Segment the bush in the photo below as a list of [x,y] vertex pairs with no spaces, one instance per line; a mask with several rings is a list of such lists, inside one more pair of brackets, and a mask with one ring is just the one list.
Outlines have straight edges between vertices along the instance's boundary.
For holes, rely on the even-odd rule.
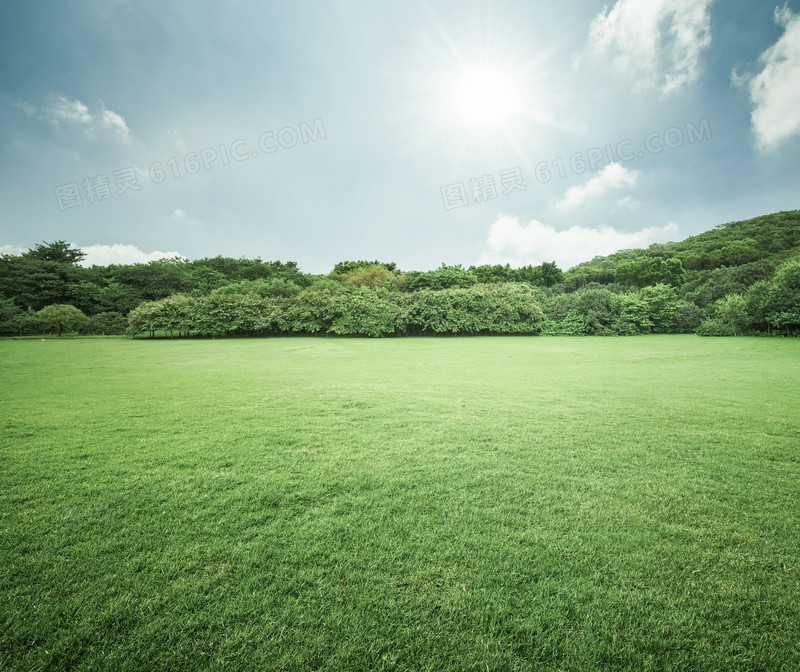
[[544,315],[542,310],[540,292],[531,286],[523,283],[502,283],[490,285],[474,285],[468,288],[458,288],[439,290],[420,290],[409,295],[407,332],[411,333],[492,334],[540,333]]
[[397,294],[392,294],[384,290],[371,290],[364,287],[350,293],[337,296],[341,303],[338,311],[338,317],[333,321],[330,331],[342,335],[355,335],[377,337],[402,333],[405,327],[407,318],[405,307],[401,303],[401,297]]
[[37,313],[33,311],[24,311],[20,310],[0,324],[0,333],[10,336],[21,336],[41,334],[45,331],[45,327],[42,322]]
[[704,336],[733,336],[734,334],[733,330],[730,325],[717,318],[711,318],[703,321],[698,327],[695,332],[697,335]]
[[557,336],[584,336],[589,334],[590,330],[589,322],[587,317],[575,310],[570,310],[560,323],[550,320],[545,320],[541,331],[542,335]]
[[616,333],[620,335],[634,335],[650,333],[653,323],[650,317],[650,310],[648,304],[638,291],[635,293],[623,294],[618,296],[618,303],[620,314],[615,326]]
[[103,312],[90,317],[87,333],[102,335],[120,335],[126,332],[128,325],[128,321],[126,317],[120,313],[116,312]]
[[691,333],[695,331],[703,321],[703,313],[694,303],[684,300],[678,300],[678,313],[676,325],[676,331],[679,333]]

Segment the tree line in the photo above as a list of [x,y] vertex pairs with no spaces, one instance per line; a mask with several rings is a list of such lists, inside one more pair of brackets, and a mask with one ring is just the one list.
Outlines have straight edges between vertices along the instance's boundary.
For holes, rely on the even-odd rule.
[[39,244],[19,255],[0,255],[0,334],[15,335],[65,332],[142,335],[280,335],[297,333],[378,336],[428,334],[476,334],[629,335],[647,333],[697,333],[703,335],[777,334],[792,335],[800,333],[800,211],[788,211],[724,225],[679,242],[652,245],[646,249],[624,250],[563,271],[553,262],[513,269],[508,265],[446,266],[429,271],[401,271],[393,261],[341,261],[327,275],[304,274],[294,262],[215,257],[189,261],[179,258],[136,264],[82,267],[84,252],[63,241]]

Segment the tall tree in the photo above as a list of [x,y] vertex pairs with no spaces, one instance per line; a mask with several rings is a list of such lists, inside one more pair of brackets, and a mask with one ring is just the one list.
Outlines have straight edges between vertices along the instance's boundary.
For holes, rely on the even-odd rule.
[[51,243],[41,242],[21,255],[26,258],[72,265],[77,265],[87,256],[84,252],[78,248],[74,248],[71,243],[63,240],[58,240]]

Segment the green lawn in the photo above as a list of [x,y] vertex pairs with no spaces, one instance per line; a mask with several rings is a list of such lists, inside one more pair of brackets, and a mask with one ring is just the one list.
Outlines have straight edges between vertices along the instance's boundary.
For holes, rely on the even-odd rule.
[[175,340],[70,339],[0,340],[0,670],[431,670],[795,670],[800,660],[800,339],[705,339],[689,335],[626,338],[483,338]]

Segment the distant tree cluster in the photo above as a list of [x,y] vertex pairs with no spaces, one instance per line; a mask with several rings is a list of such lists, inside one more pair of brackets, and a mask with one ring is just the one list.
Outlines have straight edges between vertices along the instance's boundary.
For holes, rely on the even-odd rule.
[[286,291],[298,290],[311,282],[309,276],[301,273],[294,262],[264,262],[259,259],[237,259],[218,257],[189,261],[178,258],[133,264],[83,267],[79,265],[86,255],[63,240],[50,243],[41,243],[20,255],[0,255],[0,334],[13,335],[57,333],[59,329],[41,313],[42,309],[53,305],[74,307],[87,319],[70,321],[62,330],[82,333],[109,334],[124,334],[128,325],[127,315],[143,302],[159,300],[178,293],[201,296],[226,285],[259,280],[276,289],[279,285]]
[[800,331],[800,211],[788,211],[724,225],[677,243],[655,244],[646,249],[625,250],[586,262],[564,272],[553,261],[515,269],[508,265],[446,266],[429,271],[401,271],[393,261],[341,261],[326,275],[303,274],[294,262],[216,257],[190,261],[179,258],[136,264],[81,267],[85,254],[64,241],[42,243],[19,255],[0,255],[0,334],[17,335],[70,332],[99,334],[200,335],[272,335],[296,333],[380,336],[416,334],[482,334],[541,333],[555,335],[623,335],[665,333],[797,335]]
[[613,291],[607,287],[595,283],[572,292],[552,295],[548,300],[545,307],[547,317],[542,332],[549,335],[633,335],[653,333],[692,333],[702,322],[702,313],[694,304],[678,297],[674,287],[661,283],[633,291]]
[[266,296],[253,292],[237,294],[226,291],[216,291],[201,297],[178,295],[140,305],[129,316],[129,334],[203,335],[207,336],[313,334],[331,334],[375,337],[430,334],[539,334],[543,319],[542,296],[534,287],[524,284],[481,284],[470,287],[435,290],[424,289],[408,293],[379,288],[341,284],[319,283],[293,296]]

